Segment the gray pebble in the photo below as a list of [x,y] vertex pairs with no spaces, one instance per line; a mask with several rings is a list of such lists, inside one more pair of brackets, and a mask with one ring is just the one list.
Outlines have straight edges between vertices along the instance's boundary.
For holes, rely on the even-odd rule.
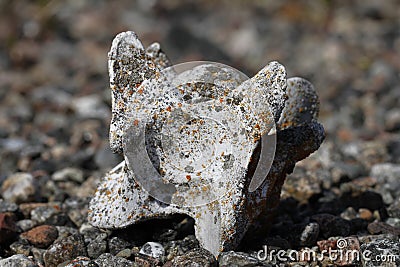
[[17,254],[8,258],[0,260],[0,266],[3,267],[40,267],[25,255]]
[[7,178],[3,183],[0,192],[4,199],[10,202],[18,203],[22,203],[26,202],[33,201],[37,192],[37,183],[31,174],[27,173],[15,173]]
[[121,251],[122,250],[127,248],[131,246],[131,244],[125,240],[121,238],[117,237],[113,237],[108,241],[108,245],[110,253],[114,255]]
[[378,191],[384,193],[382,192],[386,192],[390,193],[393,199],[388,203],[388,198],[384,198],[385,204],[390,204],[394,201],[392,200],[400,198],[400,185],[399,181],[400,173],[400,164],[386,163],[382,163],[380,164],[375,164],[371,169],[370,176],[374,177],[377,179],[379,186]]
[[41,206],[36,208],[31,211],[31,219],[39,224],[61,225],[64,225],[67,220],[67,216],[63,213],[59,207],[58,208],[54,205],[51,205],[47,206]]
[[83,235],[84,237],[85,243],[88,243],[94,240],[106,240],[106,239],[110,233],[110,231],[106,232],[104,230],[100,230],[99,228],[94,227],[87,223],[83,223],[79,229],[79,233]]
[[68,167],[66,168],[65,168],[56,172],[52,175],[52,179],[55,181],[73,181],[78,183],[82,183],[84,180],[84,176],[83,171],[77,168]]
[[107,242],[108,241],[104,240],[103,236],[98,236],[98,237],[89,243],[88,242],[87,248],[87,252],[89,257],[93,258],[97,258],[106,251],[107,247]]
[[21,220],[16,223],[18,227],[23,231],[21,232],[25,232],[31,229],[36,226],[37,226],[37,222],[34,221],[29,219],[24,219],[22,220]]
[[10,202],[0,198],[0,213],[7,212],[13,212],[17,211],[18,207],[18,205],[12,202]]
[[315,245],[317,239],[319,234],[319,225],[316,223],[310,223],[306,225],[303,231],[300,236],[300,243],[302,246],[306,246],[306,247]]

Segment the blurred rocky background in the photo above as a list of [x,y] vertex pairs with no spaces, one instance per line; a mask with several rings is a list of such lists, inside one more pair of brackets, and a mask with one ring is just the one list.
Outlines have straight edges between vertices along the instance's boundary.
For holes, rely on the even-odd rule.
[[[118,1],[83,0],[0,0],[0,266],[7,264],[33,264],[51,266],[82,256],[75,261],[86,264],[125,266],[149,266],[153,265],[180,266],[195,261],[204,266],[243,266],[261,266],[270,264],[258,260],[253,254],[265,245],[284,249],[309,247],[319,251],[328,246],[335,246],[328,238],[356,236],[355,249],[399,255],[400,215],[400,2],[395,0],[378,1],[368,0],[344,1],[323,0],[307,1],[213,1],[209,0],[189,1],[124,0]],[[217,260],[199,248],[193,234],[193,220],[181,217],[162,222],[152,222],[122,231],[103,232],[86,224],[87,204],[103,174],[118,163],[122,158],[111,153],[108,142],[108,129],[110,121],[110,94],[108,86],[107,53],[114,35],[125,30],[134,30],[146,46],[157,40],[174,64],[194,60],[218,61],[233,66],[251,76],[272,60],[277,60],[287,67],[288,76],[302,76],[311,81],[319,92],[321,105],[320,118],[328,136],[319,151],[299,164],[292,175],[287,178],[276,220],[269,235],[254,237],[252,244],[244,244],[235,252],[224,253]],[[355,265],[380,266],[381,262],[360,261]],[[151,251],[154,246],[147,241],[162,243],[162,251]],[[319,264],[331,264],[327,259]]]

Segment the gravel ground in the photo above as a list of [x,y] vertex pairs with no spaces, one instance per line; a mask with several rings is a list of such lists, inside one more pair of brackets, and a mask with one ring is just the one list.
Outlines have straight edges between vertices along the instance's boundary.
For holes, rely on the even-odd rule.
[[[366,266],[400,266],[400,60],[400,1],[378,1],[230,1],[225,3],[208,0],[196,1],[97,1],[22,1],[0,0],[0,266],[276,266],[320,266],[341,265]],[[236,251],[224,252],[216,259],[199,246],[194,234],[192,218],[182,216],[160,221],[151,221],[116,231],[102,231],[87,224],[88,203],[102,175],[121,161],[121,157],[110,152],[108,140],[108,129],[110,121],[110,92],[108,88],[107,55],[112,39],[117,33],[126,30],[135,30],[146,46],[158,40],[173,63],[195,60],[207,60],[227,63],[251,76],[271,60],[277,60],[286,66],[289,76],[301,76],[311,80],[319,92],[321,103],[320,119],[328,135],[320,149],[310,157],[297,164],[294,173],[287,178],[280,205],[271,230],[268,235],[247,237]],[[265,245],[270,250],[303,251],[308,247],[319,256],[317,260],[260,259],[257,254]],[[369,251],[371,260],[352,260],[331,259],[321,252],[325,249],[337,249],[339,239],[346,243],[348,250]],[[386,257],[386,261],[376,258],[384,254],[398,255],[395,260]]]

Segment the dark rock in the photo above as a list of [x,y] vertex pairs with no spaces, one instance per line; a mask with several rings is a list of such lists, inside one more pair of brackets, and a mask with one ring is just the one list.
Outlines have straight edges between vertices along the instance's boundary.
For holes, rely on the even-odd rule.
[[126,259],[120,257],[114,256],[108,253],[104,253],[95,260],[95,263],[100,267],[129,267],[133,266],[133,262]]
[[16,223],[16,218],[15,214],[7,212],[8,213],[0,213],[0,245],[2,245],[7,243],[13,240],[17,235],[18,229]]
[[[221,267],[242,266],[246,266],[250,267],[257,266],[262,266],[261,262],[258,259],[247,254],[242,252],[238,252],[231,251],[227,252],[223,252],[219,255],[218,259],[219,265]],[[211,266],[213,265],[208,265]]]
[[5,259],[0,259],[0,266],[5,267],[14,267],[18,266],[19,267],[40,267],[37,264],[26,256],[25,255],[17,254]]
[[132,245],[129,242],[121,238],[117,237],[112,237],[108,242],[108,246],[110,253],[114,255],[126,248],[128,248]]
[[359,218],[355,218],[355,219],[350,220],[351,226],[351,234],[358,234],[360,232],[366,232],[368,224],[368,222],[363,219]]
[[347,236],[350,232],[351,228],[351,224],[347,221],[337,216],[336,216],[329,214],[318,214],[311,217],[311,220],[315,221],[319,225],[321,237],[322,235],[325,239],[326,238],[334,236]]
[[46,266],[52,267],[57,265],[68,260],[72,260],[78,256],[86,256],[86,251],[84,242],[83,237],[79,234],[74,234],[57,241],[52,244],[43,255],[44,261]]
[[262,245],[266,245],[269,247],[274,247],[285,250],[291,248],[291,246],[288,240],[279,236],[273,236],[265,239],[262,243]]
[[172,266],[176,267],[181,266],[189,266],[193,267],[202,266],[207,267],[218,266],[218,263],[214,256],[207,250],[200,248],[198,248],[190,251],[184,255],[175,257],[172,261]]
[[161,241],[168,241],[175,240],[179,232],[173,229],[163,229],[159,231],[156,231],[153,235],[154,240]]
[[22,233],[20,237],[29,241],[30,243],[39,248],[46,248],[56,240],[58,236],[58,231],[56,227],[51,225],[43,225],[35,227],[27,232]]

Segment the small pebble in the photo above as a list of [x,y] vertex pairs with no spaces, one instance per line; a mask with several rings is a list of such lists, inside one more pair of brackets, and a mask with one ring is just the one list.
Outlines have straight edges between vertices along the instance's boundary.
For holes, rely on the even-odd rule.
[[79,183],[82,183],[84,180],[84,175],[82,170],[80,169],[70,167],[66,167],[68,168],[65,168],[56,172],[52,175],[52,179],[55,181],[71,181]]
[[369,209],[361,208],[360,208],[358,212],[358,214],[359,218],[369,221],[372,219],[373,219],[373,214]]
[[5,259],[0,259],[0,266],[3,267],[40,267],[36,263],[27,257],[27,256],[19,254],[17,254]]
[[27,173],[17,173],[8,177],[3,183],[1,187],[0,192],[3,198],[9,202],[18,203],[22,203],[32,201],[35,199],[38,187],[37,183],[31,174]]
[[307,247],[309,247],[314,246],[319,234],[319,225],[316,223],[310,223],[306,225],[303,231],[300,236],[300,243],[301,245]]
[[37,225],[37,223],[29,219],[22,219],[24,220],[20,220],[17,222],[17,226],[23,231],[21,232],[25,232],[31,229]]
[[139,253],[158,259],[160,259],[164,256],[165,252],[164,248],[163,247],[160,243],[154,242],[147,242],[141,248]]

